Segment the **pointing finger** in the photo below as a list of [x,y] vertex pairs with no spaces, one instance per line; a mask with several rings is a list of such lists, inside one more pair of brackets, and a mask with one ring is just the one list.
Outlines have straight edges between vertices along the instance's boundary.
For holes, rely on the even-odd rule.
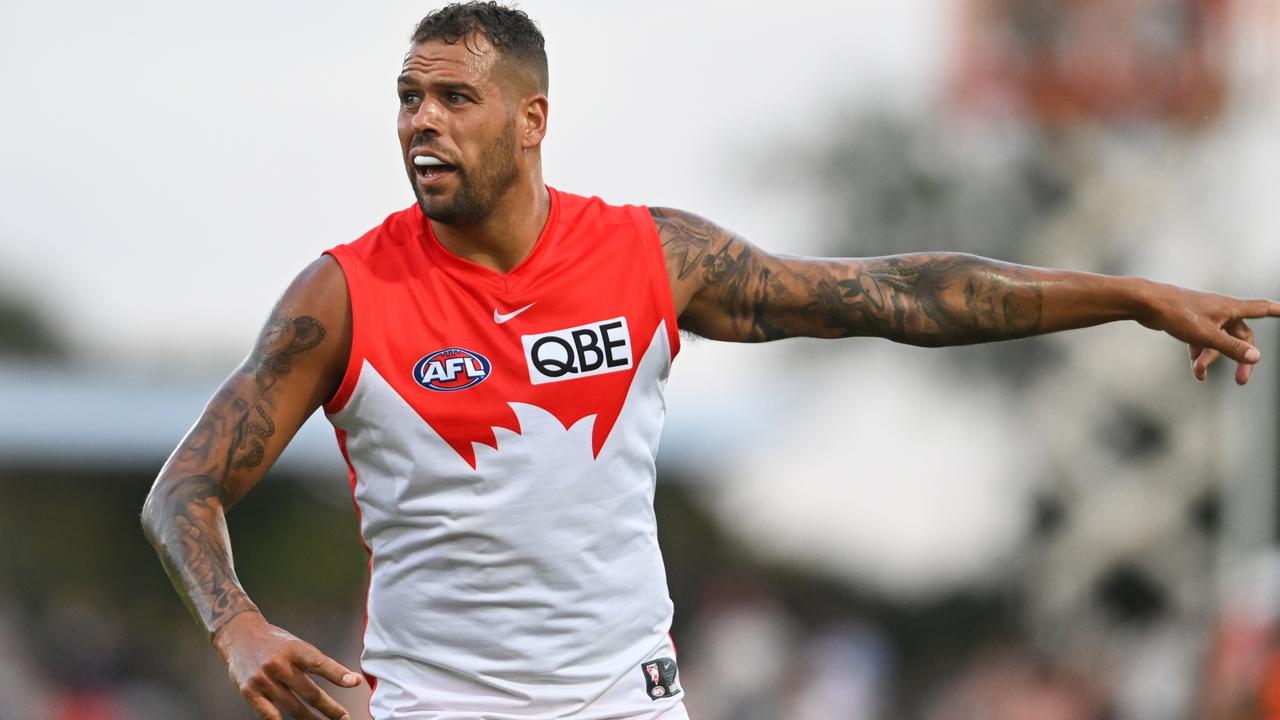
[[1241,317],[1255,318],[1272,317],[1280,317],[1280,302],[1273,301],[1265,299],[1255,299],[1253,300],[1243,301],[1244,305],[1243,313]]

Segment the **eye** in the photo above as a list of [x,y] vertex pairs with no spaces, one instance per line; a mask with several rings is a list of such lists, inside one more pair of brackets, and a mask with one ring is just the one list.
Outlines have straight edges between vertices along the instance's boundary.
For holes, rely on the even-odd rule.
[[456,91],[450,91],[445,94],[444,98],[448,104],[455,105],[462,104],[469,101],[469,98]]
[[422,98],[417,92],[402,92],[400,95],[400,102],[402,106],[410,106],[416,104]]

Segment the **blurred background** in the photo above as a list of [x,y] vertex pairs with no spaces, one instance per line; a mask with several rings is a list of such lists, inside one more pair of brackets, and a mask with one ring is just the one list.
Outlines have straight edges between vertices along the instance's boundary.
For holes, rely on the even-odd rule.
[[[696,720],[1280,718],[1280,556],[1276,546],[1280,325],[1257,323],[1265,361],[1247,388],[1235,388],[1226,365],[1195,384],[1182,346],[1130,323],[992,346],[926,351],[870,340],[735,346],[688,340],[672,373],[657,502],[688,708]],[[0,644],[0,719],[251,718],[145,542],[136,518],[152,477],[216,386],[247,351],[276,295],[320,250],[354,238],[412,200],[394,136],[394,78],[414,23],[434,5],[402,2],[282,4],[64,1],[0,5]],[[954,249],[1025,263],[1145,277],[1240,295],[1280,296],[1280,5],[1273,0],[917,0],[784,3],[524,1],[546,35],[551,66],[551,131],[544,153],[547,181],[566,191],[697,211],[776,252],[853,256]],[[340,456],[320,416],[229,518],[241,581],[270,618],[350,665],[358,662],[366,568]],[[359,719],[366,700],[356,691],[342,696]]]

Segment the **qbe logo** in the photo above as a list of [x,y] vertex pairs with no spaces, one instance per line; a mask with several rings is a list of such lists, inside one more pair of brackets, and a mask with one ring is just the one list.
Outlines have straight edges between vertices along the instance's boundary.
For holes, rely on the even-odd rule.
[[466,349],[454,347],[437,351],[427,355],[418,361],[413,370],[414,380],[425,388],[436,391],[457,391],[475,386],[488,377],[491,371],[491,362],[481,354]]
[[525,335],[521,337],[532,385],[556,382],[625,370],[633,366],[629,332],[625,316],[579,326],[533,335]]

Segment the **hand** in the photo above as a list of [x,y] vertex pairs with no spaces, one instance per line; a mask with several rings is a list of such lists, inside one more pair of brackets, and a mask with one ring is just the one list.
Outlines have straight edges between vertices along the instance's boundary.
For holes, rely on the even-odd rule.
[[316,720],[322,717],[331,720],[349,720],[349,713],[320,688],[309,675],[318,675],[339,686],[350,688],[360,685],[360,676],[323,654],[312,645],[269,623],[258,612],[246,612],[237,616],[216,631],[212,639],[215,647],[227,662],[230,678],[260,720],[284,720],[281,709],[295,720]]
[[1254,331],[1245,323],[1246,318],[1280,317],[1280,303],[1267,300],[1245,300],[1168,285],[1156,285],[1150,306],[1140,322],[1147,327],[1165,332],[1188,344],[1193,376],[1202,382],[1207,376],[1208,368],[1223,354],[1237,362],[1235,381],[1241,385],[1247,383],[1255,365],[1262,356],[1254,344]]

